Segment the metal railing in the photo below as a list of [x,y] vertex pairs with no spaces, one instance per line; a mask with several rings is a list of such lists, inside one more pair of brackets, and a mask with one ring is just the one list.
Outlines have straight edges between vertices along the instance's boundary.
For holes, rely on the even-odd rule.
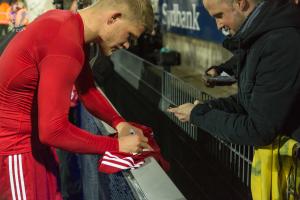
[[186,83],[175,76],[165,71],[163,72],[162,85],[162,93],[161,91],[162,102],[160,108],[166,115],[170,118],[188,134],[192,139],[197,140],[197,136],[198,132],[197,127],[191,125],[191,124],[187,123],[183,123],[178,120],[174,115],[167,112],[166,111],[167,108],[171,105],[180,105],[187,102],[192,102],[196,99],[198,99],[202,96],[202,92],[198,89],[197,89],[190,85],[186,84]]
[[[188,123],[182,123],[172,114],[165,111],[171,105],[180,105],[187,102],[192,102],[196,99],[204,101],[214,98],[197,88],[196,88],[173,75],[163,70],[163,68],[152,64],[123,49],[115,54],[112,58],[115,64],[115,71],[134,87],[139,90],[141,85],[147,86],[154,93],[160,96],[160,99],[158,103],[158,108],[162,111],[173,121],[187,133],[196,142],[201,131],[200,129]],[[253,147],[228,143],[214,137],[210,137],[207,142],[207,149],[210,154],[232,171],[235,176],[245,185],[249,187],[250,183],[251,163],[253,155]],[[143,92],[146,90],[141,90],[139,91]]]

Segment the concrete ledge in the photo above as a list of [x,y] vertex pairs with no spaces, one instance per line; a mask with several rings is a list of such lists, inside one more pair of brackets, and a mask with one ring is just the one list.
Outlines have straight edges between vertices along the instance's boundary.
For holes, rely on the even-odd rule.
[[215,98],[224,97],[232,95],[236,93],[237,93],[237,84],[235,84],[231,86],[217,86],[213,88],[209,88],[205,86],[202,80],[202,74],[195,70],[191,68],[185,67],[172,67],[172,69],[171,73],[173,74],[185,82],[189,83],[193,86]]

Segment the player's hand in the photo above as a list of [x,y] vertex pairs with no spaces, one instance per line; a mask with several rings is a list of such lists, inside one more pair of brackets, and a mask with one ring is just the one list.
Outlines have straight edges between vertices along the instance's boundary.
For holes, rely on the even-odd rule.
[[119,150],[120,152],[133,153],[140,153],[144,150],[143,149],[153,150],[148,143],[148,139],[145,137],[141,135],[133,134],[129,134],[131,135],[123,136],[118,138],[119,144]]
[[203,103],[198,100],[196,100],[193,104],[191,103],[186,103],[174,108],[169,108],[167,111],[174,114],[181,122],[188,122],[190,119],[191,112],[192,110],[197,104],[201,103]]
[[133,133],[139,135],[144,136],[142,130],[131,125],[130,123],[126,122],[120,122],[116,127],[118,133],[118,137],[126,136],[131,134]]

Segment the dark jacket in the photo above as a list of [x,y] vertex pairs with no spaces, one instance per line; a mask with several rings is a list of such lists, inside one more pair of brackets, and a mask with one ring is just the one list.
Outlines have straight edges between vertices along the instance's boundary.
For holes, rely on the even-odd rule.
[[205,72],[206,73],[212,68],[216,70],[218,74],[222,74],[220,73],[225,72],[228,74],[237,78],[237,70],[238,64],[240,60],[240,55],[241,57],[243,53],[244,55],[244,51],[241,51],[237,50],[233,52],[233,56],[230,59],[223,63],[217,66],[213,66],[207,69]]
[[[275,137],[280,134],[291,135],[300,125],[300,11],[298,7],[285,1],[277,0],[269,0],[263,5],[259,13],[249,27],[245,30],[246,23],[243,24],[239,31],[231,40],[229,49],[232,51],[244,51],[237,60],[238,94],[232,97],[216,99],[197,106],[192,110],[191,117],[191,122],[215,136],[232,143],[260,146],[270,144]],[[293,134],[294,138],[300,141],[300,134]]]

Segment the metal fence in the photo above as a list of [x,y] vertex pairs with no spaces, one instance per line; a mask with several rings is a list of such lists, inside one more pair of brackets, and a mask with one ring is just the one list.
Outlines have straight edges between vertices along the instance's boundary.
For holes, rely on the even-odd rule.
[[[180,105],[187,102],[192,102],[197,99],[205,101],[213,98],[213,97],[187,83],[173,75],[163,70],[163,68],[152,64],[129,52],[124,50],[122,50],[115,54],[112,58],[115,64],[115,70],[135,88],[140,90],[142,92],[146,92],[140,89],[143,84],[154,93],[160,96],[160,99],[157,107],[162,111],[173,121],[187,133],[190,137],[196,141],[199,137],[198,136],[202,131],[198,128],[188,123],[183,123],[171,114],[165,111],[171,105]],[[250,182],[251,162],[253,155],[253,147],[241,145],[237,145],[225,142],[217,138],[210,137],[207,142],[207,148],[208,152],[225,166],[232,171],[235,176],[238,177],[241,183],[249,187]]]

